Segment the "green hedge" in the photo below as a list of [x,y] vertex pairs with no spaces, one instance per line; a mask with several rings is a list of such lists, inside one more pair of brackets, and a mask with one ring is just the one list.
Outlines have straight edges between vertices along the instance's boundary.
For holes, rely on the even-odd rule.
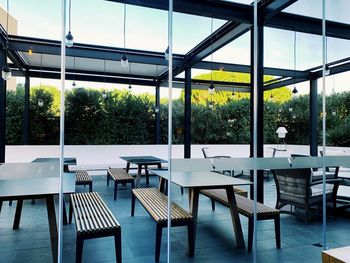
[[[66,92],[65,131],[65,143],[70,145],[99,144],[113,145],[118,144],[155,144],[155,126],[154,97],[149,95],[142,95],[136,96],[126,91],[103,91],[92,89],[77,88]],[[250,142],[250,102],[246,95],[238,99],[226,99],[221,103],[209,108],[208,99],[192,104],[192,144],[245,144]],[[309,96],[301,96],[281,103],[267,98],[264,105],[264,143],[277,143],[276,129],[281,125],[285,125],[288,131],[287,142],[291,144],[309,144]],[[32,87],[30,97],[30,129],[29,140],[30,144],[59,144],[59,91],[53,87],[43,86],[41,87]],[[346,92],[327,97],[327,144],[337,146],[350,146],[350,119],[349,115],[350,93]],[[24,87],[18,84],[17,91],[7,91],[7,127],[6,132],[7,144],[23,144]],[[184,108],[183,97],[173,102],[173,143],[178,144],[183,143],[184,126]],[[163,100],[160,108],[161,128],[161,143],[167,143],[168,113],[167,100]],[[321,132],[322,121],[320,112],[318,126]],[[321,112],[321,96],[318,100],[318,111]],[[200,96],[196,92],[197,100]]]

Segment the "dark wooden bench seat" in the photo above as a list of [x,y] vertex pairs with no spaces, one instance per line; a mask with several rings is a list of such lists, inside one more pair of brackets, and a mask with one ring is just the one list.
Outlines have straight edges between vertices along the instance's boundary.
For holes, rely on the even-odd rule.
[[134,188],[134,178],[125,171],[124,169],[120,168],[109,168],[107,171],[107,186],[109,185],[109,181],[111,178],[114,182],[114,200],[116,200],[117,196],[118,183],[119,184],[125,184],[129,183],[131,184],[131,188]]
[[89,192],[92,192],[92,187],[93,181],[91,177],[86,170],[79,170],[75,171],[76,176],[76,180],[75,184],[77,185],[81,185],[85,186],[88,185],[89,187]]
[[[159,261],[161,244],[162,228],[167,227],[168,218],[167,217],[168,197],[155,188],[137,188],[132,190],[132,203],[131,216],[134,216],[135,207],[135,203],[136,197],[156,223],[156,233],[155,256],[155,261],[158,262]],[[189,256],[192,257],[194,256],[194,224],[192,215],[186,211],[176,203],[172,202],[171,209],[171,223],[172,227],[181,226],[187,226],[188,230],[188,240]]]
[[[252,250],[253,237],[254,223],[253,225],[254,207],[254,201],[244,196],[240,195],[236,193],[235,196],[237,204],[238,212],[244,216],[248,217],[248,251]],[[257,220],[264,220],[273,219],[275,226],[275,231],[276,247],[280,248],[281,244],[280,235],[280,214],[279,210],[269,207],[261,203],[257,202]],[[226,191],[222,189],[212,189],[208,190],[201,190],[200,193],[212,199],[212,207],[215,211],[215,201],[216,201],[226,206],[229,206],[227,198]]]
[[70,195],[70,199],[69,222],[72,223],[72,215],[74,211],[75,222],[77,234],[76,253],[76,262],[82,262],[83,243],[85,239],[89,239],[110,236],[114,236],[115,244],[116,262],[121,263],[122,261],[121,238],[121,227],[119,223],[105,204],[98,193],[94,192],[90,192],[86,193],[75,193]]

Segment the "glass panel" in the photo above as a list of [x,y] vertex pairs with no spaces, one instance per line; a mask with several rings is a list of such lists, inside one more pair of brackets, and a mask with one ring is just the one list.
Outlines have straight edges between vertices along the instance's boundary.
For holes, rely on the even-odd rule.
[[[336,165],[326,165],[325,173],[327,179],[327,183],[331,183],[329,177],[333,176],[341,181],[335,183],[339,187],[335,193],[332,207],[329,203],[327,207],[326,244],[326,248],[336,250],[324,251],[324,258],[327,260],[336,260],[345,261],[349,260],[348,253],[343,254],[342,250],[350,245],[350,240],[347,229],[349,228],[349,201],[350,177],[348,177],[350,164],[349,159],[349,144],[348,140],[349,134],[347,127],[349,123],[349,112],[345,102],[349,96],[349,90],[346,88],[349,80],[349,74],[348,69],[345,65],[348,57],[348,41],[326,37],[326,46],[325,63],[331,65],[333,61],[342,60],[342,63],[334,63],[331,72],[325,71],[326,76],[325,81],[326,121],[326,146],[321,154],[326,156],[325,163],[331,163],[336,160],[344,160]],[[344,1],[337,1],[331,5],[327,4],[325,12],[327,20],[332,20],[349,24],[350,20],[344,13]],[[337,71],[340,67],[344,70]],[[340,72],[340,74],[333,74],[336,72]]]

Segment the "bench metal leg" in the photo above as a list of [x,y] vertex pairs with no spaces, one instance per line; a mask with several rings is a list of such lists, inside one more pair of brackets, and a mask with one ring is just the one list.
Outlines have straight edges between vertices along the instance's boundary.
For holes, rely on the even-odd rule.
[[13,225],[13,229],[18,229],[19,227],[21,215],[22,208],[23,204],[23,200],[17,200],[17,204],[16,208],[14,221]]
[[117,196],[118,183],[116,179],[114,186],[114,200],[116,200]]
[[77,236],[76,249],[76,263],[81,263],[82,261],[83,244],[84,240],[81,238]]
[[69,213],[69,224],[73,223],[72,222],[73,212],[72,201],[70,197]]
[[93,182],[89,183],[89,192],[92,192],[92,183]]
[[145,169],[146,184],[149,185],[149,178],[148,165],[145,165],[144,169]]
[[67,225],[67,215],[65,201],[63,196],[63,215],[62,213],[63,219],[63,225]]
[[252,250],[253,239],[254,223],[253,218],[249,217],[248,220],[248,252],[251,252]]
[[110,176],[108,172],[107,173],[107,188],[109,185]]
[[191,257],[195,256],[194,255],[194,223],[192,222],[187,226],[188,230],[188,255]]
[[114,235],[115,245],[116,261],[118,263],[122,263],[122,253],[121,236],[121,228],[120,228],[116,231],[118,232]]
[[215,211],[215,200],[211,198],[212,211]]
[[131,216],[133,217],[134,216],[135,206],[135,199],[136,199],[134,194],[132,192],[132,196],[131,209]]
[[1,212],[3,201],[0,201],[0,212]]
[[279,216],[275,218],[274,217],[275,231],[276,246],[279,250],[281,248],[281,244],[280,229],[280,216]]
[[157,223],[156,232],[156,236],[155,253],[155,261],[158,262],[159,262],[160,254],[161,243],[162,231],[162,226],[158,224]]
[[12,206],[13,201],[11,199],[9,202],[9,206]]

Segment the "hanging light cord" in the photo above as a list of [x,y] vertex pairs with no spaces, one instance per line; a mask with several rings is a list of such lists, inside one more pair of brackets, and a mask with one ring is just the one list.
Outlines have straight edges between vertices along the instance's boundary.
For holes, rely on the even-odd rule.
[[71,0],[69,0],[69,33],[71,30]]
[[[296,31],[294,31],[294,79],[296,79]],[[294,86],[295,88],[295,84],[294,82]]]
[[123,30],[124,42],[124,52],[125,54],[126,46],[126,0],[124,3],[124,26]]
[[211,33],[210,37],[211,41],[211,81],[213,80],[212,75],[213,75],[212,71],[213,73],[213,35],[212,37],[213,31],[213,18],[211,18]]
[[9,18],[9,0],[7,0],[7,17],[6,26],[6,30],[7,34],[9,34],[8,30]]

